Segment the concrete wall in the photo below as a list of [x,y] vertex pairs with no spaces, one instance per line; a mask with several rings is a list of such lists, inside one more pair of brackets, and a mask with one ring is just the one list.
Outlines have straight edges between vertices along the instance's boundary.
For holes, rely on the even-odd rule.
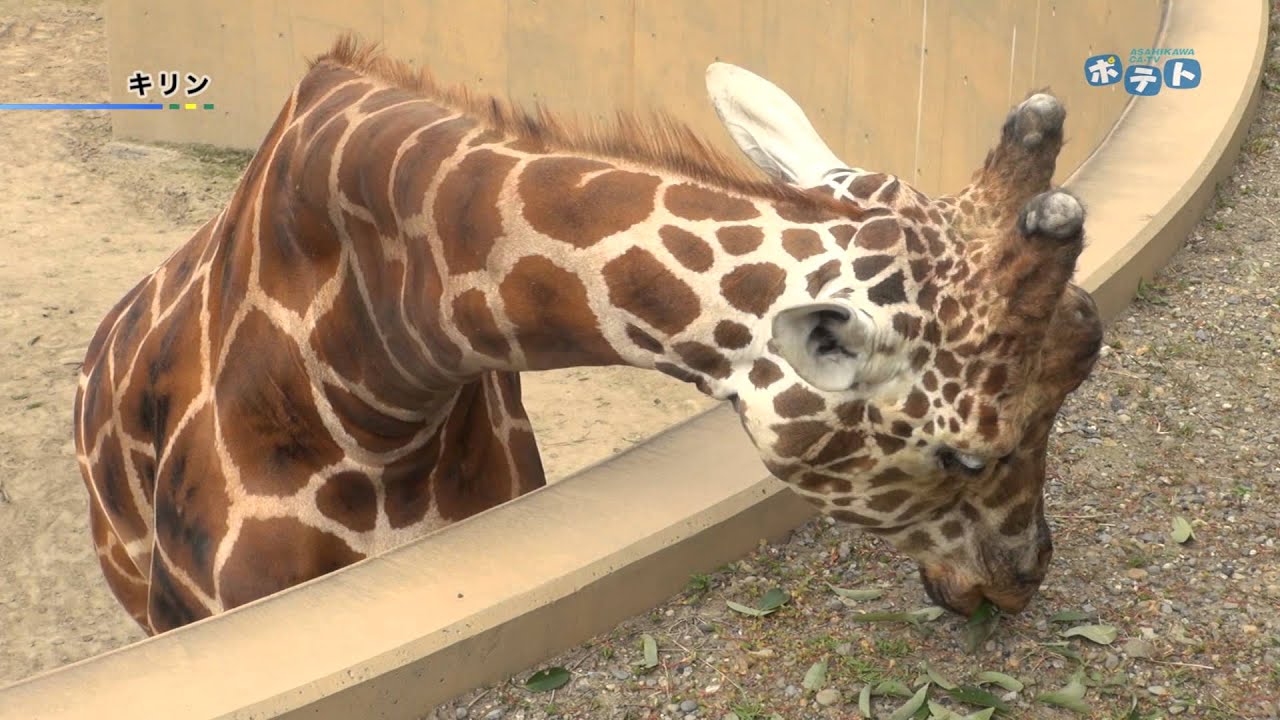
[[602,117],[619,108],[666,108],[725,149],[732,149],[705,97],[703,70],[716,58],[742,65],[772,80],[798,100],[836,152],[852,164],[899,174],[927,193],[959,189],[982,160],[1007,109],[1032,89],[1049,84],[1069,107],[1069,141],[1059,160],[1059,180],[1078,167],[1116,122],[1130,97],[1118,86],[1092,89],[1083,82],[1083,61],[1088,55],[1153,45],[1162,15],[1162,0],[476,0],[107,0],[111,100],[138,102],[125,86],[130,72],[175,70],[211,76],[211,86],[198,99],[215,110],[114,113],[116,137],[149,141],[197,142],[254,149],[304,70],[304,60],[326,50],[340,31],[348,28],[382,42],[396,58],[429,65],[440,79],[524,102],[543,101],[553,110]]

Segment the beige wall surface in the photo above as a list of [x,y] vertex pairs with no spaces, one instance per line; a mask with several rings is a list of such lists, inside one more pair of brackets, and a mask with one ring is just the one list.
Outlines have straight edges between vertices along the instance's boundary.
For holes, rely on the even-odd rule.
[[[851,164],[898,174],[929,194],[959,189],[982,160],[1010,106],[1031,90],[1048,85],[1069,106],[1068,141],[1059,161],[1058,180],[1066,177],[1096,148],[1126,107],[1129,96],[1117,85],[1097,89],[1084,83],[1083,66],[1086,56],[1153,45],[1164,8],[1163,0],[541,0],[191,0],[106,0],[112,101],[139,102],[126,86],[130,73],[172,71],[210,76],[210,87],[194,101],[214,104],[214,110],[114,113],[116,137],[149,141],[196,142],[254,150],[311,58],[327,49],[340,31],[351,29],[409,63],[428,65],[442,81],[584,117],[607,117],[616,109],[667,109],[723,149],[733,150],[706,98],[702,72],[715,59],[742,65],[772,80],[795,97],[836,152]],[[184,102],[181,92],[163,102]]]

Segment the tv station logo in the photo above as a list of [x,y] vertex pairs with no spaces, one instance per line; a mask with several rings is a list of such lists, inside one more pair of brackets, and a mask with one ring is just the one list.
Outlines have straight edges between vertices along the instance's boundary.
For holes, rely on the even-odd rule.
[[1122,63],[1118,54],[1108,54],[1089,56],[1084,63],[1085,82],[1092,87],[1105,87],[1121,83],[1128,94],[1144,97],[1156,96],[1162,89],[1180,90],[1196,88],[1202,81],[1202,68],[1192,49],[1156,48],[1137,48],[1130,51],[1127,64]]

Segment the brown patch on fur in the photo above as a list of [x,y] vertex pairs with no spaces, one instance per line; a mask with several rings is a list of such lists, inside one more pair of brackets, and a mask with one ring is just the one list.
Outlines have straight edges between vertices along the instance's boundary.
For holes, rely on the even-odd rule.
[[372,452],[383,453],[394,451],[404,446],[421,428],[421,424],[408,422],[386,414],[372,406],[350,391],[328,382],[322,382],[322,391],[325,398],[333,409],[343,427],[360,446]]
[[778,437],[773,449],[778,456],[785,458],[799,458],[808,451],[820,440],[830,432],[829,424],[819,421],[794,421],[786,423],[774,425],[772,429],[776,432]]
[[774,397],[773,402],[776,413],[783,418],[795,418],[816,413],[825,408],[825,403],[821,397],[808,389],[802,383],[796,383],[786,390]]
[[716,326],[713,334],[715,342],[723,348],[733,350],[744,348],[752,342],[752,333],[748,327],[740,323],[729,320],[722,320]]
[[515,338],[524,352],[530,371],[562,367],[574,362],[591,365],[622,364],[622,359],[601,332],[599,321],[590,306],[586,287],[576,275],[542,256],[528,256],[517,261],[499,287],[508,318],[514,327]]
[[732,255],[744,255],[758,248],[763,241],[764,237],[762,228],[746,225],[738,225],[719,228],[716,233],[717,238],[725,251]]
[[797,260],[802,260],[821,253],[824,248],[818,233],[812,229],[802,228],[791,228],[783,231],[782,242],[784,250]]
[[353,550],[339,537],[306,525],[300,520],[290,517],[277,517],[268,519],[247,518],[241,527],[239,538],[222,569],[220,578],[223,603],[229,609],[334,571],[363,559],[363,555]]
[[465,291],[456,297],[452,305],[454,326],[466,337],[472,349],[479,353],[500,360],[509,360],[511,348],[509,343],[498,327],[485,293],[481,289],[473,288]]
[[828,261],[818,268],[807,275],[807,285],[806,289],[810,296],[816,298],[819,293],[826,285],[840,275],[841,261],[834,259]]
[[878,254],[859,257],[852,262],[855,277],[860,281],[865,281],[874,277],[894,262],[894,257],[887,254]]
[[661,342],[633,324],[627,324],[626,329],[628,337],[638,346],[650,352],[657,354],[661,354],[665,351]]
[[927,413],[930,404],[927,394],[914,387],[903,407],[903,412],[910,417],[917,418],[922,418]]
[[373,481],[368,476],[358,472],[346,471],[331,476],[317,492],[316,498],[317,508],[327,517],[356,532],[367,532],[375,529],[377,514],[377,495]]
[[504,232],[500,209],[499,194],[506,179],[518,161],[514,158],[500,155],[489,150],[475,150],[466,155],[459,164],[445,175],[436,192],[432,215],[435,221],[449,272],[456,275],[482,270],[486,267],[489,254]]
[[668,251],[685,267],[696,272],[704,272],[712,267],[714,260],[714,252],[711,246],[701,238],[692,233],[672,225],[666,225],[659,229],[659,235]]
[[[590,247],[604,238],[626,230],[653,214],[656,190],[661,181],[657,176],[619,170],[599,161],[582,158],[549,156],[536,159],[528,163],[519,175],[518,192],[524,204],[523,215],[533,229],[550,237],[580,248]],[[582,185],[582,175],[599,172],[586,183]]]
[[902,231],[898,221],[892,218],[880,218],[864,224],[855,235],[854,242],[857,246],[867,250],[876,251],[883,251],[891,249],[898,245],[902,236]]
[[758,217],[759,212],[749,200],[689,183],[683,183],[671,186],[666,189],[663,202],[668,210],[679,217],[693,221],[712,220],[721,222],[749,220]]
[[719,351],[714,348],[699,342],[688,341],[675,344],[672,348],[690,368],[714,378],[723,379],[729,376],[731,369],[730,363]]
[[[218,420],[232,459],[236,462],[247,491],[252,494],[284,496],[293,494],[304,487],[313,473],[340,460],[344,454],[322,421],[306,376],[297,369],[305,365],[295,340],[274,326],[262,310],[251,310],[243,322],[229,351],[230,360],[217,379],[214,390]],[[355,345],[354,336],[340,334],[339,338],[349,346]],[[358,345],[367,351],[373,343],[366,340]]]
[[698,296],[686,283],[673,273],[647,250],[639,247],[632,247],[620,256],[606,263],[601,272],[609,293],[609,299],[612,304],[637,316],[662,332],[673,335],[681,331],[697,318],[701,308]]
[[830,230],[832,236],[838,246],[842,249],[847,249],[849,244],[857,231],[857,226],[845,224],[833,226]]
[[756,263],[739,266],[721,278],[720,288],[725,299],[736,309],[762,317],[782,293],[786,279],[786,273],[781,267],[767,263]]
[[850,183],[848,190],[849,194],[856,198],[863,199],[869,199],[880,187],[886,183],[888,176],[882,173],[871,173],[859,176]]
[[779,367],[773,362],[764,358],[760,358],[755,361],[748,377],[755,387],[761,389],[769,386],[783,377],[783,373]]

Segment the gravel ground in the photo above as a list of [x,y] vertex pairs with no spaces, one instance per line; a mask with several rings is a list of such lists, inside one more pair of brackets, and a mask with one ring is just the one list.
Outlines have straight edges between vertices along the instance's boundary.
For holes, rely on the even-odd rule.
[[[800,528],[785,543],[763,546],[754,555],[708,576],[694,577],[680,597],[544,664],[431,711],[432,719],[640,718],[733,720],[859,717],[859,694],[867,684],[885,691],[870,698],[875,718],[888,717],[928,680],[925,663],[935,673],[928,699],[963,716],[983,706],[954,700],[942,685],[977,685],[982,671],[1001,671],[1021,681],[1020,692],[986,684],[1016,718],[1280,718],[1280,510],[1280,226],[1280,54],[1273,42],[1280,18],[1276,13],[1262,104],[1241,158],[1212,206],[1175,259],[1109,328],[1105,353],[1093,376],[1065,405],[1052,440],[1048,501],[1057,549],[1050,577],[1037,601],[1019,616],[1000,618],[992,634],[969,653],[965,620],[951,616],[911,623],[857,621],[858,612],[918,610],[928,604],[912,565],[870,538],[820,518]],[[1083,707],[1070,712],[1039,700],[1042,694],[1067,687],[1075,678],[1083,687]],[[728,600],[751,606],[777,587],[790,601],[763,618],[729,609]],[[533,671],[567,668],[570,680],[556,690],[535,692],[525,686]],[[878,599],[841,601],[831,587],[881,590]],[[1108,627],[1098,642],[1061,633],[1084,623]],[[1170,532],[1180,516],[1195,532],[1189,543],[1177,543]],[[645,635],[654,639],[656,663],[645,669]],[[1067,611],[1086,619],[1054,619]]]

